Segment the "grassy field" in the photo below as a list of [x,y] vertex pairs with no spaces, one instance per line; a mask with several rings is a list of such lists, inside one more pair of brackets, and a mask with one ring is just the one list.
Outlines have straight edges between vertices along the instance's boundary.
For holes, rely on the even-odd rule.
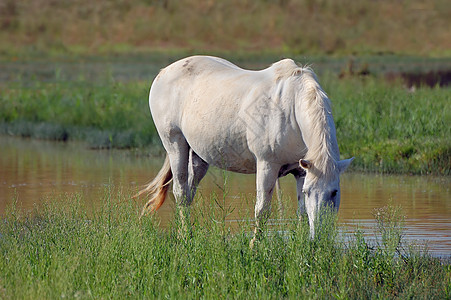
[[432,173],[449,175],[451,166],[451,142],[449,138],[451,134],[451,100],[449,88],[442,89],[436,88],[421,88],[412,93],[398,85],[393,85],[370,78],[363,80],[354,78],[349,80],[339,81],[326,81],[324,85],[333,100],[333,110],[337,131],[338,141],[342,157],[356,156],[356,167],[361,170],[384,172],[419,173],[425,174]]
[[[343,79],[338,78],[338,70],[331,72],[331,68],[325,68],[320,77],[320,81],[332,100],[338,140],[342,157],[357,157],[351,168],[358,170],[392,173],[435,174],[449,175],[451,166],[451,101],[449,88],[429,87],[419,87],[414,91],[408,90],[400,81],[388,82],[381,74],[371,74],[366,76],[348,75],[342,70]],[[58,73],[51,79],[34,78],[18,79],[1,84],[0,93],[0,133],[29,137],[59,140],[86,140],[90,148],[146,148],[158,151],[160,143],[150,116],[147,100],[150,82],[141,78],[136,80],[117,80],[106,75],[102,80],[93,80],[72,74],[75,78],[58,79]],[[153,74],[146,73],[148,77],[153,78],[159,68],[154,68]]]
[[146,101],[148,90],[148,83],[130,83],[126,84],[111,82],[99,85],[83,81],[65,84],[34,82],[31,86],[11,85],[3,89],[0,93],[1,120],[3,124],[0,127],[3,133],[28,137],[58,140],[82,139],[87,141],[91,148],[124,148],[148,146],[158,136],[151,120]]
[[161,229],[154,218],[138,219],[139,211],[128,195],[110,188],[105,191],[103,206],[93,212],[82,205],[83,199],[78,195],[67,195],[51,199],[50,204],[25,215],[13,206],[0,224],[0,298],[12,299],[99,298],[121,299],[126,298],[176,299],[181,298],[256,298],[260,299],[301,298],[336,298],[341,299],[406,298],[448,299],[451,295],[451,274],[450,261],[431,257],[423,249],[402,243],[402,214],[397,208],[383,208],[377,215],[379,238],[370,244],[359,231],[347,239],[339,234],[335,219],[330,216],[321,231],[321,238],[310,240],[307,222],[287,224],[282,228],[270,228],[253,249],[249,249],[250,231],[249,222],[244,220],[237,233],[228,230],[218,207],[196,205],[192,214],[192,226],[188,238],[179,238],[177,220],[166,230]]
[[30,56],[39,57],[43,55],[144,52],[150,49],[173,49],[221,51],[268,51],[295,54],[301,53],[337,55],[390,53],[429,56],[449,56],[451,47],[449,35],[451,7],[447,0],[424,1],[420,0],[398,1],[378,1],[288,0],[268,0],[250,1],[234,0],[220,1],[170,0],[108,1],[104,0],[94,1],[83,0],[65,1],[41,0],[28,1],[22,0],[6,0],[0,3],[0,55],[21,57]]

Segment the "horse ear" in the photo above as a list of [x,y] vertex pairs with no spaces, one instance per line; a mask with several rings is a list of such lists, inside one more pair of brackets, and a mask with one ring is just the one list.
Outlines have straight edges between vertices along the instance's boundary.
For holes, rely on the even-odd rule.
[[354,157],[352,157],[352,158],[339,161],[338,164],[339,173],[341,173],[345,171],[353,160],[354,160]]
[[308,160],[300,159],[299,163],[300,167],[301,167],[305,170],[307,170],[312,167],[312,163],[309,161]]
[[302,69],[300,68],[298,68],[294,70],[292,74],[293,76],[297,76],[301,74],[302,74]]

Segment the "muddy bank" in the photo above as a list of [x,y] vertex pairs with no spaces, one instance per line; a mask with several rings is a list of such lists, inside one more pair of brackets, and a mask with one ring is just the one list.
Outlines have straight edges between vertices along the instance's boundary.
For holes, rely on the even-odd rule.
[[438,87],[443,88],[451,85],[451,70],[440,70],[434,71],[432,70],[427,72],[390,72],[385,75],[385,78],[390,82],[400,81],[408,88],[431,87],[429,88]]

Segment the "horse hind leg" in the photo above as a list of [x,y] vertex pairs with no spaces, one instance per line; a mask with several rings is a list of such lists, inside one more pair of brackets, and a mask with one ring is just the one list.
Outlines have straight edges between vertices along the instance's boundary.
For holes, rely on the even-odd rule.
[[187,236],[189,220],[189,206],[191,203],[191,198],[188,180],[188,174],[189,154],[190,148],[183,134],[179,131],[171,131],[170,136],[166,139],[162,139],[163,143],[168,155],[173,176],[173,193],[176,201],[177,209],[179,213],[180,219],[179,237],[183,238]]
[[207,172],[209,165],[196,154],[189,146],[183,134],[179,133],[172,136],[170,143],[166,143],[166,148],[169,158],[173,175],[173,191],[177,204],[177,208],[179,212],[181,227],[179,231],[179,236],[183,238],[186,237],[189,229],[189,223],[190,217],[189,208],[195,196],[197,187],[200,182]]
[[177,204],[184,205],[187,203],[188,194],[188,167],[189,147],[183,135],[179,134],[177,136],[173,136],[169,145],[165,145],[168,153],[171,168],[173,175],[173,193]]
[[188,176],[189,198],[190,203],[191,203],[196,193],[197,187],[200,182],[207,172],[210,165],[201,158],[190,148],[189,152]]

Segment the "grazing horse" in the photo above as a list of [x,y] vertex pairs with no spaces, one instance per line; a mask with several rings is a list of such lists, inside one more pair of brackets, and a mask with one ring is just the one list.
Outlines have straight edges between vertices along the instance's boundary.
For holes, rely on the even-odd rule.
[[167,154],[163,167],[154,180],[137,194],[153,195],[143,209],[143,214],[156,210],[164,203],[171,179],[173,183],[173,193],[179,206],[188,209],[196,192],[197,186],[211,165],[227,170],[247,174],[256,173],[256,193],[255,216],[257,224],[253,243],[260,227],[268,216],[274,186],[279,177],[291,174],[295,176],[297,184],[298,214],[307,213],[312,237],[321,207],[330,206],[338,210],[340,202],[339,176],[349,165],[353,159],[340,160],[330,101],[318,82],[317,77],[311,69],[299,67],[290,59],[284,59],[263,70],[255,71],[242,69],[221,58],[205,56],[193,56],[178,61],[161,70],[151,86],[149,98],[150,109],[157,130]]

